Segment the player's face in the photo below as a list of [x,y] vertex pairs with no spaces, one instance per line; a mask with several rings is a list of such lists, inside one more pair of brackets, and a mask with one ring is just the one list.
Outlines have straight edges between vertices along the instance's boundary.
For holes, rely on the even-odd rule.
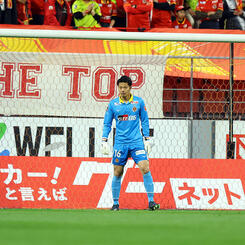
[[129,99],[130,98],[130,94],[131,88],[127,83],[121,82],[123,83],[119,83],[118,87],[120,96],[125,99]]

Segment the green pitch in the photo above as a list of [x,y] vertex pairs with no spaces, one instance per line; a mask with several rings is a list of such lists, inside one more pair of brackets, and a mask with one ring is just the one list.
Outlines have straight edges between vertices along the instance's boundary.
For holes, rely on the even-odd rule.
[[241,211],[170,211],[160,210],[155,212],[139,210],[121,210],[118,212],[113,212],[109,210],[28,210],[22,209],[18,210],[2,209],[0,212],[0,245],[75,245],[79,244],[90,245],[156,245],[163,244],[170,245],[175,244],[182,245],[194,245],[207,244],[224,245],[245,244],[245,212]]

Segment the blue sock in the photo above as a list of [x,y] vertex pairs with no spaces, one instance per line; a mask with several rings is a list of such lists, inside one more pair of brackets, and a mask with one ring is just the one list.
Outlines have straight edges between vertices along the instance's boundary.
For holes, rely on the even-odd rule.
[[112,183],[112,189],[113,203],[114,205],[119,204],[119,198],[121,186],[121,179],[122,177],[113,176]]
[[154,193],[154,186],[153,181],[150,170],[149,172],[143,175],[144,184],[147,194],[148,198],[148,202],[153,201]]

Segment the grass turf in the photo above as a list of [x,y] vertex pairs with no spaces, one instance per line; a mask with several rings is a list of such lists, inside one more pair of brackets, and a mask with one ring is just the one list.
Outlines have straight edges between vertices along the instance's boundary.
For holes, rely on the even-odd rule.
[[73,245],[77,244],[92,245],[132,245],[179,244],[177,245],[207,244],[224,245],[245,244],[245,212],[241,211],[201,211],[161,210],[153,212],[144,210],[121,210],[118,212],[113,212],[109,210],[52,210],[2,209],[0,212],[0,245],[47,245],[51,244],[64,245]]

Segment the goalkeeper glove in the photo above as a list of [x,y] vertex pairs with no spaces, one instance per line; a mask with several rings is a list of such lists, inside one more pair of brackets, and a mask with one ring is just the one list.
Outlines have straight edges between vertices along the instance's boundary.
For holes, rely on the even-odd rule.
[[151,150],[151,145],[150,138],[149,137],[145,137],[144,139],[144,143],[145,149],[148,155],[150,154]]
[[101,153],[104,155],[109,155],[109,146],[107,140],[108,139],[102,139]]

